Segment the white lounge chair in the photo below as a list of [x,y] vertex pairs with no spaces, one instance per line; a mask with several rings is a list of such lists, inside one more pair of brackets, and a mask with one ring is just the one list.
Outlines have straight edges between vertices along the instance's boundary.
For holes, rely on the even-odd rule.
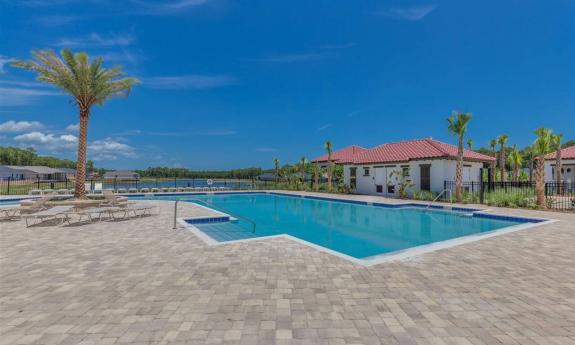
[[[50,219],[55,219],[65,216],[60,220],[66,221],[70,212],[74,207],[72,206],[56,206],[49,209],[40,211],[34,213],[26,214],[20,216],[25,219],[26,227],[36,224],[38,224]],[[35,223],[30,224],[29,219],[38,220],[40,221]]]
[[97,215],[97,221],[101,221],[103,215],[108,215],[108,217],[112,218],[112,213],[122,209],[119,207],[97,207],[95,208],[91,208],[83,209],[72,212],[70,212],[66,218],[66,221],[69,225],[71,219],[70,215],[74,215],[78,216],[77,222],[81,222],[84,217],[88,217],[88,218],[91,223],[94,219],[93,215]]

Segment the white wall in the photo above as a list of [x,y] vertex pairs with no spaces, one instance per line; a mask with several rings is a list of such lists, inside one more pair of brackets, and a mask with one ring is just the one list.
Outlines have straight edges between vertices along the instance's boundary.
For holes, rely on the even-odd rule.
[[[376,167],[385,167],[386,170],[378,168],[377,173],[386,171],[388,176],[391,171],[400,169],[405,166],[409,167],[410,174],[409,179],[414,184],[410,191],[419,191],[421,179],[420,174],[420,164],[430,164],[430,188],[432,192],[437,193],[441,192],[444,188],[444,180],[455,181],[456,160],[437,159],[435,160],[420,160],[403,163],[389,164],[361,165],[344,165],[344,182],[349,185],[350,183],[350,167],[357,167],[356,187],[355,192],[361,194],[397,196],[399,179],[395,176],[387,180],[396,186],[394,194],[388,193],[387,186],[383,185],[383,193],[376,193],[376,180],[381,183],[383,179],[379,176],[376,177]],[[480,170],[483,166],[483,163],[477,162],[464,162],[464,182],[480,182]],[[369,176],[364,176],[364,168],[368,167],[370,172]]]
[[[564,182],[575,183],[575,159],[566,159],[562,161],[562,165],[563,171],[562,178]],[[545,182],[555,182],[555,176],[553,172],[555,165],[555,160],[546,160],[545,163]]]

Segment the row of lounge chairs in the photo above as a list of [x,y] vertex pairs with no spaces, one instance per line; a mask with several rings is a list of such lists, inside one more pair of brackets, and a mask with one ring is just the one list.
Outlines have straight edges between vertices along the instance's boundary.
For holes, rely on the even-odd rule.
[[83,221],[87,218],[91,223],[95,220],[101,221],[103,218],[112,220],[116,220],[150,215],[154,206],[148,204],[127,202],[127,200],[117,197],[110,192],[104,191],[104,200],[96,207],[81,208],[67,205],[55,206],[49,207],[48,202],[57,194],[46,195],[25,206],[3,207],[0,208],[0,220],[14,220],[21,219],[25,220],[27,227],[50,220],[55,220],[62,224],[64,223],[71,224],[73,220],[78,223]]
[[[188,192],[220,191],[231,190],[227,187],[177,187],[149,188],[143,187],[145,188],[117,188],[116,190],[110,189],[104,189],[119,193],[145,193]],[[60,189],[56,190],[50,189],[34,189],[29,192],[29,195],[49,195],[55,193],[61,195],[69,195],[73,194],[73,189]],[[95,189],[90,192],[94,194],[99,194],[103,193],[103,189]]]

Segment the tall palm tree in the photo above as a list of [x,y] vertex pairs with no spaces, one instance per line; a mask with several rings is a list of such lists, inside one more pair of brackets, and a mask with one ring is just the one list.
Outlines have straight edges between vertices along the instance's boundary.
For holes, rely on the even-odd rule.
[[519,180],[519,170],[522,164],[523,159],[520,152],[517,150],[517,146],[513,145],[512,151],[510,153],[510,162],[513,169],[512,172],[512,181],[514,182],[518,182]]
[[275,169],[275,180],[276,184],[278,183],[280,171],[280,160],[277,158],[276,157],[273,161]]
[[496,170],[497,158],[497,154],[496,150],[497,144],[497,139],[491,139],[489,143],[490,146],[492,151],[493,157],[496,158],[495,160],[491,161],[490,166],[491,164],[490,171],[490,178],[492,182],[495,182]]
[[508,135],[503,134],[499,136],[497,140],[500,146],[499,158],[500,170],[500,181],[504,183],[506,179],[505,174],[505,145],[509,139]]
[[545,155],[551,151],[553,143],[552,134],[552,130],[545,128],[538,128],[535,132],[537,138],[533,146],[533,151],[536,156],[535,161],[535,177],[536,187],[535,185],[537,203],[538,207],[543,209],[546,208],[545,199],[545,168],[544,170]]
[[462,179],[463,179],[462,173],[463,167],[464,145],[464,137],[467,130],[468,124],[471,119],[471,113],[463,113],[454,111],[451,117],[447,119],[448,123],[448,129],[450,132],[458,137],[458,152],[456,168],[456,201],[461,203],[462,199],[463,183]]
[[320,170],[321,170],[317,161],[316,161],[313,166],[314,180],[314,184],[313,189],[316,193],[319,189],[319,180]]
[[528,160],[529,166],[529,182],[533,182],[534,161],[534,157],[535,155],[532,147],[527,147],[523,150],[525,155],[525,156]]
[[467,144],[468,150],[473,150],[473,140],[470,138],[467,139]]
[[552,136],[554,149],[556,150],[555,176],[557,187],[557,192],[562,195],[562,167],[561,146],[561,142],[563,135],[561,134],[557,134]]
[[324,147],[328,155],[328,159],[327,176],[328,182],[327,191],[330,192],[332,191],[332,176],[333,172],[332,163],[332,157],[333,147],[331,141],[329,141],[329,140],[325,142]]
[[104,68],[102,58],[96,58],[91,61],[85,52],[75,53],[68,49],[62,49],[60,58],[53,50],[42,50],[32,51],[33,60],[27,61],[19,60],[14,62],[12,66],[36,72],[39,80],[53,85],[71,96],[74,104],[78,107],[80,119],[74,197],[79,198],[85,198],[86,160],[88,123],[92,106],[97,105],[102,105],[111,98],[121,96],[126,96],[139,81],[134,78],[126,77],[120,66],[116,66],[109,68]]

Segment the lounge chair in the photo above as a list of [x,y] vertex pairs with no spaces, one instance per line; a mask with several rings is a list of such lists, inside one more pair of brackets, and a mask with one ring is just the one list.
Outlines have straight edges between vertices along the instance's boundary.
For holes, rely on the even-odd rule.
[[41,192],[45,195],[48,194],[53,194],[55,191],[52,189],[45,189]]
[[[60,218],[62,222],[67,221],[69,213],[75,207],[71,206],[56,206],[49,209],[39,211],[34,213],[26,214],[20,216],[25,219],[26,223],[26,227],[36,224],[38,224],[50,219],[57,219],[64,215],[64,218]],[[40,221],[35,223],[30,224],[29,219],[38,220]]]
[[127,204],[127,197],[123,196],[118,196],[114,195],[112,191],[108,190],[104,190],[106,191],[103,191],[104,200],[101,204],[100,202],[100,207],[125,207]]
[[154,193],[156,193],[160,191],[158,188],[151,188],[151,192]]
[[164,187],[163,189],[162,187],[162,192],[169,192],[169,188]]
[[69,190],[67,189],[58,189],[56,192],[58,193],[56,194],[63,195],[69,194]]
[[94,219],[93,215],[97,215],[97,221],[101,221],[103,215],[108,215],[108,217],[112,218],[112,213],[122,209],[119,207],[96,207],[94,208],[81,209],[73,212],[68,213],[68,217],[64,220],[69,224],[71,224],[70,219],[71,221],[70,215],[74,215],[78,216],[77,222],[81,222],[86,215],[91,223]]
[[140,191],[142,193],[148,193],[149,192],[149,188],[141,188]]
[[6,220],[10,220],[18,218],[21,208],[20,206],[14,206],[12,207],[0,207],[0,220],[2,221]]
[[117,193],[127,193],[127,190],[124,188],[118,188],[117,191]]
[[[118,208],[109,212],[110,216],[115,220],[117,220],[120,218],[124,219],[133,214],[134,217],[141,217],[146,215],[150,215],[151,210],[157,206],[139,203],[128,203],[127,207]],[[119,214],[123,214],[118,218],[117,215]],[[139,215],[138,212],[142,212]]]
[[45,195],[39,198],[25,200],[21,201],[20,205],[21,207],[21,213],[31,213],[40,211],[48,208],[47,203],[57,194],[48,194],[50,195]]
[[41,195],[42,193],[42,191],[38,189],[32,189],[34,190],[30,190],[29,195]]
[[138,191],[138,189],[134,188],[129,188],[128,191],[128,193],[137,193]]

